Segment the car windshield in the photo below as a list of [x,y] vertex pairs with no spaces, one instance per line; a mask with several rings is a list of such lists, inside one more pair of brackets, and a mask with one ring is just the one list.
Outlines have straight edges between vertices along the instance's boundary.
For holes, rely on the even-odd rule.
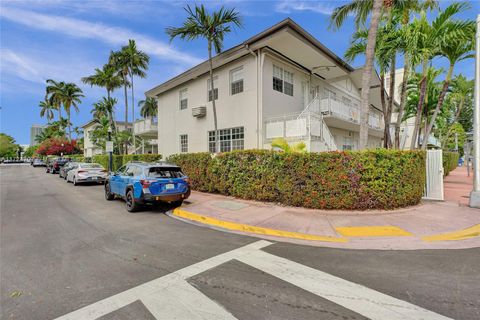
[[81,164],[80,167],[83,168],[90,169],[88,168],[98,169],[96,168],[100,169],[104,169],[103,168],[100,164],[92,163],[84,163],[86,164]]
[[149,177],[160,178],[180,178],[184,176],[185,175],[181,172],[180,168],[170,167],[153,167],[149,169],[148,175]]

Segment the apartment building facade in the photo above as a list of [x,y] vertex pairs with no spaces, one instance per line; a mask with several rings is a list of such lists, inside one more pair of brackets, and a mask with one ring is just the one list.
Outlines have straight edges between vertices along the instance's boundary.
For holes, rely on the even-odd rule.
[[[95,145],[91,139],[92,137],[92,133],[99,125],[95,120],[91,120],[80,127],[83,129],[84,146],[83,149],[84,157],[91,157],[95,155],[104,154],[105,150]],[[132,129],[132,124],[119,121],[116,121],[116,127],[119,131],[130,130]]]
[[[158,152],[166,156],[177,153],[215,151],[212,99],[216,100],[220,148],[221,152],[242,149],[268,149],[275,138],[284,138],[291,143],[305,141],[308,151],[349,150],[358,148],[361,82],[362,70],[351,67],[298,25],[290,19],[287,19],[213,58],[215,92],[210,89],[208,60],[146,92],[147,96],[156,97],[158,101]],[[382,146],[383,128],[383,117],[380,104],[380,79],[375,75],[372,80],[370,92],[369,147],[373,148]]]

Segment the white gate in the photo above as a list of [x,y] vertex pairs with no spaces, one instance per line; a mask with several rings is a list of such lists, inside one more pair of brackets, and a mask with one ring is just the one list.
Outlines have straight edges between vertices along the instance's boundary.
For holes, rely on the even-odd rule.
[[443,174],[442,150],[428,150],[426,156],[426,183],[425,190],[424,199],[435,200],[444,200]]

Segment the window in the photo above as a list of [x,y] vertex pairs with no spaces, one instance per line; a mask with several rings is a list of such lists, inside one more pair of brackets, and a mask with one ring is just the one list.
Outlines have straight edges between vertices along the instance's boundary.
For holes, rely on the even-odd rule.
[[187,109],[188,105],[188,89],[186,88],[179,91],[179,98],[180,110]]
[[288,95],[293,96],[293,73],[285,70],[275,65],[273,65],[273,90],[277,91],[282,92]]
[[148,175],[149,177],[160,178],[181,178],[185,175],[181,172],[180,168],[174,167],[153,167],[149,169]]
[[[217,100],[218,100],[218,76],[214,76],[213,82],[214,84],[214,99]],[[213,100],[212,97],[211,82],[210,77],[208,77],[207,82],[208,100],[208,101],[212,101]]]
[[[235,127],[237,128],[222,129],[218,131],[220,150],[220,152],[226,152],[234,150],[244,150],[244,127]],[[208,133],[209,151],[213,153],[216,153],[215,146],[215,131],[209,131]]]
[[184,153],[188,152],[188,136],[187,134],[183,134],[181,135],[180,136],[180,152]]
[[230,85],[231,95],[232,95],[243,92],[243,67],[243,66],[230,71]]
[[125,175],[130,176],[134,176],[136,171],[136,167],[131,165],[129,166],[128,166],[125,172]]

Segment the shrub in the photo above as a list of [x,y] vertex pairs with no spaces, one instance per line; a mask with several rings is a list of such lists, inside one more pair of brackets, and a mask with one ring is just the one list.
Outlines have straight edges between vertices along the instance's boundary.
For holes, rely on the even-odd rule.
[[417,204],[423,195],[425,180],[425,153],[418,151],[381,150],[354,152],[286,153],[263,150],[248,150],[223,153],[213,158],[207,153],[181,154],[170,156],[167,161],[178,164],[190,178],[193,189],[201,191],[214,192],[246,199],[277,202],[287,205],[324,209],[389,209]]
[[71,154],[77,154],[81,152],[76,144],[76,140],[69,141],[64,138],[50,138],[43,141],[38,147],[36,151],[38,155],[52,155]]
[[444,150],[442,160],[443,158],[443,165],[444,175],[446,176],[453,170],[458,166],[459,154],[460,153],[454,152],[449,152],[445,151]]
[[[111,169],[114,171],[118,170],[121,167],[131,161],[136,161],[153,162],[161,160],[162,156],[158,154],[133,154],[129,155],[113,155],[112,164],[113,168]],[[109,160],[108,155],[94,155],[90,161],[101,164],[104,168],[108,168],[108,162]]]

